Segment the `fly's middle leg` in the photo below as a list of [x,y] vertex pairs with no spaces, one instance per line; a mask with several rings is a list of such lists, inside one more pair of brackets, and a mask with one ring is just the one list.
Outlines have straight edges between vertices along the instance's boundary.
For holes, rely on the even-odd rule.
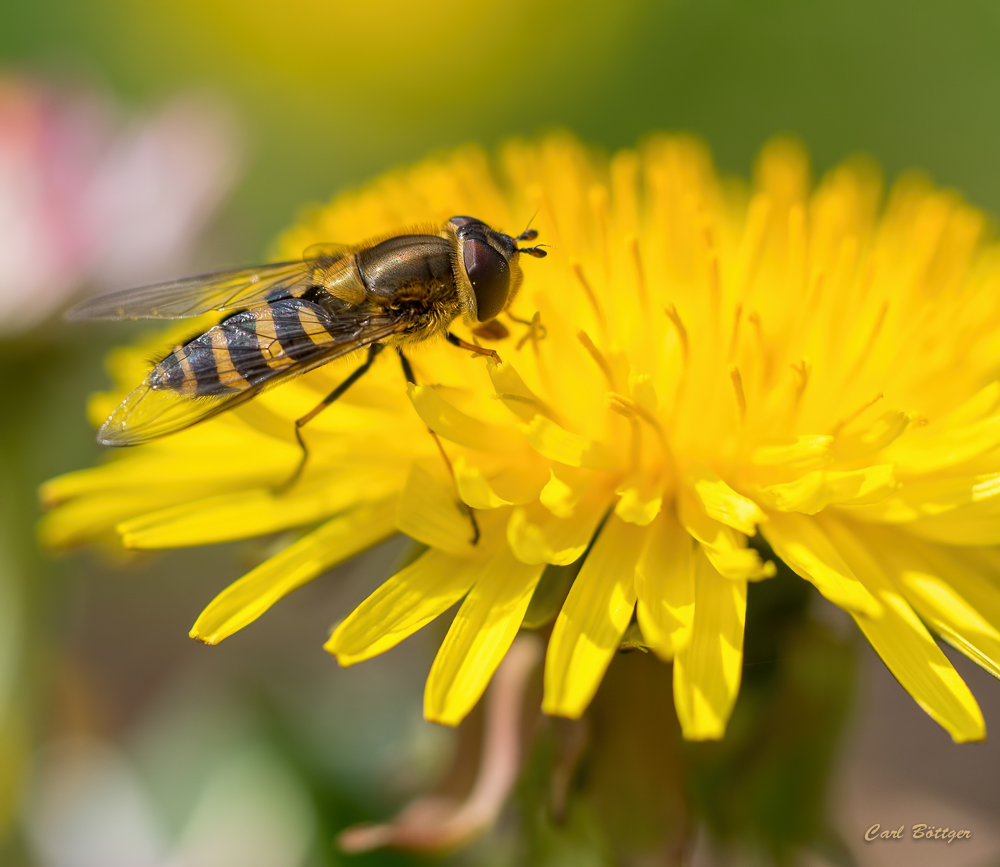
[[284,493],[291,489],[301,476],[309,457],[309,450],[302,436],[302,428],[338,399],[369,370],[375,359],[385,347],[378,343],[371,343],[368,348],[368,354],[366,360],[317,405],[313,410],[295,421],[294,426],[295,437],[301,450],[300,460],[290,477],[275,489],[275,493],[280,494]]
[[[459,496],[457,501],[460,508],[468,515],[473,531],[472,544],[477,545],[480,538],[480,529],[473,509],[463,502]],[[458,488],[451,462],[437,433],[428,427],[428,431],[433,438],[444,461],[456,490],[458,495]],[[401,348],[397,347],[397,351],[399,356],[404,376],[409,383],[416,385],[416,379],[411,365]]]

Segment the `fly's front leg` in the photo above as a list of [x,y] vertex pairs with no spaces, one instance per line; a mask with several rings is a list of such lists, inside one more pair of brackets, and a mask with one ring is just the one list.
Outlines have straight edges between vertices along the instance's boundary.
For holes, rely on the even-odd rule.
[[[458,488],[452,464],[437,433],[428,427],[428,431],[433,438],[444,461],[456,490],[458,495]],[[459,494],[457,501],[461,509],[468,515],[473,531],[472,545],[477,545],[480,538],[480,530],[473,509],[463,502]],[[398,353],[406,382],[416,385],[416,379],[411,365],[401,348],[397,347]]]
[[477,354],[489,356],[498,364],[502,363],[502,360],[496,351],[463,340],[451,332],[448,332],[446,336],[448,342],[460,348],[465,349]]
[[302,453],[298,464],[289,478],[275,489],[276,494],[286,493],[299,479],[304,469],[308,459],[309,451],[302,435],[302,428],[340,397],[369,370],[378,354],[385,348],[381,343],[371,343],[368,348],[368,355],[366,361],[341,383],[310,412],[295,421],[294,426],[295,436]]

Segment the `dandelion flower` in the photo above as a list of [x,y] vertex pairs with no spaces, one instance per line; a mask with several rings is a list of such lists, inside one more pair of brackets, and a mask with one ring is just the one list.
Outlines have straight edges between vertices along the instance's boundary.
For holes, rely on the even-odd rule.
[[[151,549],[207,544],[304,527],[301,537],[217,596],[200,616],[190,634],[212,645],[252,622],[285,594],[378,541],[402,532],[427,548],[342,620],[325,646],[344,666],[385,651],[460,603],[430,671],[425,694],[426,718],[455,725],[474,707],[532,608],[531,626],[554,616],[544,664],[544,712],[574,718],[584,713],[616,651],[633,636],[673,665],[674,701],[684,736],[694,740],[722,738],[740,686],[747,586],[776,571],[747,540],[760,534],[779,559],[850,615],[903,687],[957,742],[982,739],[986,729],[976,701],[935,641],[935,633],[992,673],[1000,676],[1000,366],[1000,256],[983,240],[984,216],[915,176],[900,180],[882,203],[878,171],[861,161],[843,165],[811,189],[806,158],[795,144],[778,140],[763,150],[752,184],[718,178],[703,147],[685,138],[658,137],[608,160],[565,135],[505,146],[494,164],[473,147],[393,173],[310,213],[281,239],[277,254],[292,257],[314,243],[358,240],[416,223],[468,212],[515,235],[532,216],[552,255],[528,268],[511,312],[534,326],[511,325],[512,338],[496,344],[501,363],[438,342],[413,351],[417,385],[406,385],[394,360],[382,356],[368,375],[306,429],[313,455],[301,480],[285,494],[274,491],[299,460],[292,425],[352,369],[350,361],[331,364],[211,421],[46,484],[45,538],[60,545],[117,534],[128,548]],[[99,423],[144,374],[149,344],[110,356],[116,391],[93,398],[90,416]],[[483,536],[474,545],[463,504],[475,511]],[[452,478],[427,427],[440,436],[455,474]]]

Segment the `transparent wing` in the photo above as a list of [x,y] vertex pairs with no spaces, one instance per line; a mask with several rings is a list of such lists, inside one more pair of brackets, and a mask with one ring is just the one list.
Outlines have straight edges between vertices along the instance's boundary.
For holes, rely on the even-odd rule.
[[184,429],[234,407],[254,396],[260,390],[249,390],[228,395],[186,396],[173,392],[154,388],[148,375],[141,385],[131,392],[99,429],[97,439],[101,444],[109,446],[128,446],[141,444]]
[[181,430],[247,401],[264,390],[356,350],[405,331],[406,325],[381,312],[347,306],[335,316],[317,305],[298,299],[288,299],[236,314],[174,352],[157,365],[114,411],[98,432],[98,441],[109,446],[134,446]]
[[276,299],[299,296],[322,279],[323,272],[352,251],[348,246],[323,244],[310,247],[302,261],[292,261],[218,271],[121,291],[86,300],[70,310],[66,315],[70,320],[178,319],[195,316],[206,312],[236,310]]

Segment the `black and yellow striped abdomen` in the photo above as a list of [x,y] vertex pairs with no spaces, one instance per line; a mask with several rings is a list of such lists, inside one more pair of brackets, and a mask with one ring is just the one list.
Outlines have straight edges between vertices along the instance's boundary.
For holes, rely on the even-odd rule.
[[313,361],[339,343],[350,342],[350,334],[334,333],[335,321],[327,311],[302,298],[285,298],[234,314],[206,332],[177,348],[155,366],[149,378],[150,388],[194,396],[225,395],[255,387],[291,365]]

